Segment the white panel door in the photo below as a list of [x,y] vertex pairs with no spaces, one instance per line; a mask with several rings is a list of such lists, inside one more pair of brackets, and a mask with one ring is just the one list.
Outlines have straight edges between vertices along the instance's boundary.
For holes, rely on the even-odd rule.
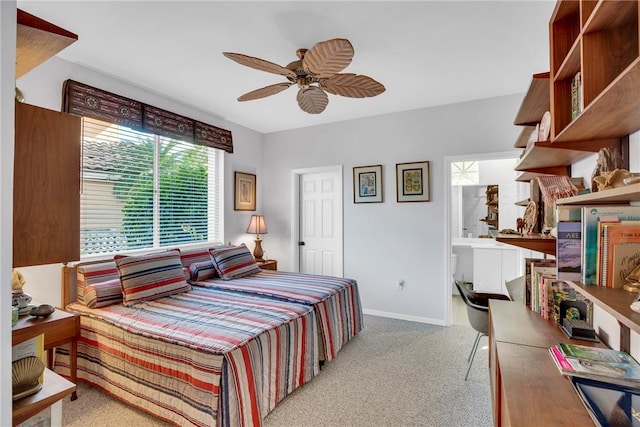
[[342,271],[342,214],[339,201],[341,184],[339,174],[335,172],[300,174],[300,209],[299,240],[300,272],[314,274],[340,276]]

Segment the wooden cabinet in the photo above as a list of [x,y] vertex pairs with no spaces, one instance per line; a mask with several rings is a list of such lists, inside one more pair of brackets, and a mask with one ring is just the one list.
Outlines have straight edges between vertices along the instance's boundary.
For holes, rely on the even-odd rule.
[[476,291],[502,294],[509,295],[504,282],[515,278],[519,275],[518,260],[518,250],[509,246],[497,249],[491,248],[475,248],[473,251],[473,286]]
[[15,107],[14,209],[13,222],[13,267],[49,264],[59,262],[75,261],[79,259],[80,199],[80,153],[81,121],[79,117],[22,103],[16,102]]

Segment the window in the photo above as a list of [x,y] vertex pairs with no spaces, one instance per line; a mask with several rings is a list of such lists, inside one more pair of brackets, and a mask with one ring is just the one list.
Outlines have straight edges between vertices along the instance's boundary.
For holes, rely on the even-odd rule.
[[478,162],[474,161],[465,161],[461,162],[451,162],[451,175],[452,185],[475,185],[479,184],[479,173]]
[[169,247],[202,242],[222,242],[222,188],[223,154],[220,150],[138,131],[122,126],[84,117],[83,122],[81,193],[81,257],[153,248]]

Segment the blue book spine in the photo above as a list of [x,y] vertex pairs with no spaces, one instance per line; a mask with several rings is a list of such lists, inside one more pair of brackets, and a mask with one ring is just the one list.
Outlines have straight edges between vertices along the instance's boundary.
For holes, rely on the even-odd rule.
[[577,282],[581,280],[582,274],[582,226],[581,222],[577,222],[559,221],[557,225],[556,252],[557,268],[557,278],[560,280],[567,280]]

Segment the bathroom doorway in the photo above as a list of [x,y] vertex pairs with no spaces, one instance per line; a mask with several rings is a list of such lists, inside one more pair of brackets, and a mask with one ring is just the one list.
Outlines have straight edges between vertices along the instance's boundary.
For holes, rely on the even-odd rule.
[[[445,162],[446,183],[445,196],[445,252],[453,255],[453,244],[471,248],[485,240],[479,238],[488,227],[478,224],[478,233],[466,229],[463,209],[465,202],[465,195],[475,190],[462,188],[467,187],[480,191],[484,196],[489,185],[497,185],[499,190],[498,206],[499,216],[495,229],[516,228],[516,219],[522,215],[524,208],[515,203],[526,198],[529,192],[529,184],[515,181],[518,175],[514,168],[519,159],[520,151],[511,151],[498,153],[474,154],[446,157]],[[472,279],[471,266],[467,258],[460,256],[452,263],[454,257],[449,257],[446,270],[448,292],[445,293],[447,301],[449,321],[451,324],[454,303],[458,302],[453,298],[460,298],[454,290],[453,279],[456,272],[453,269],[455,261],[459,273],[458,278],[464,277],[464,281]],[[484,215],[477,217],[477,221],[487,216],[486,198],[483,202]],[[487,239],[484,243],[493,243]],[[473,204],[473,200],[465,203]]]

